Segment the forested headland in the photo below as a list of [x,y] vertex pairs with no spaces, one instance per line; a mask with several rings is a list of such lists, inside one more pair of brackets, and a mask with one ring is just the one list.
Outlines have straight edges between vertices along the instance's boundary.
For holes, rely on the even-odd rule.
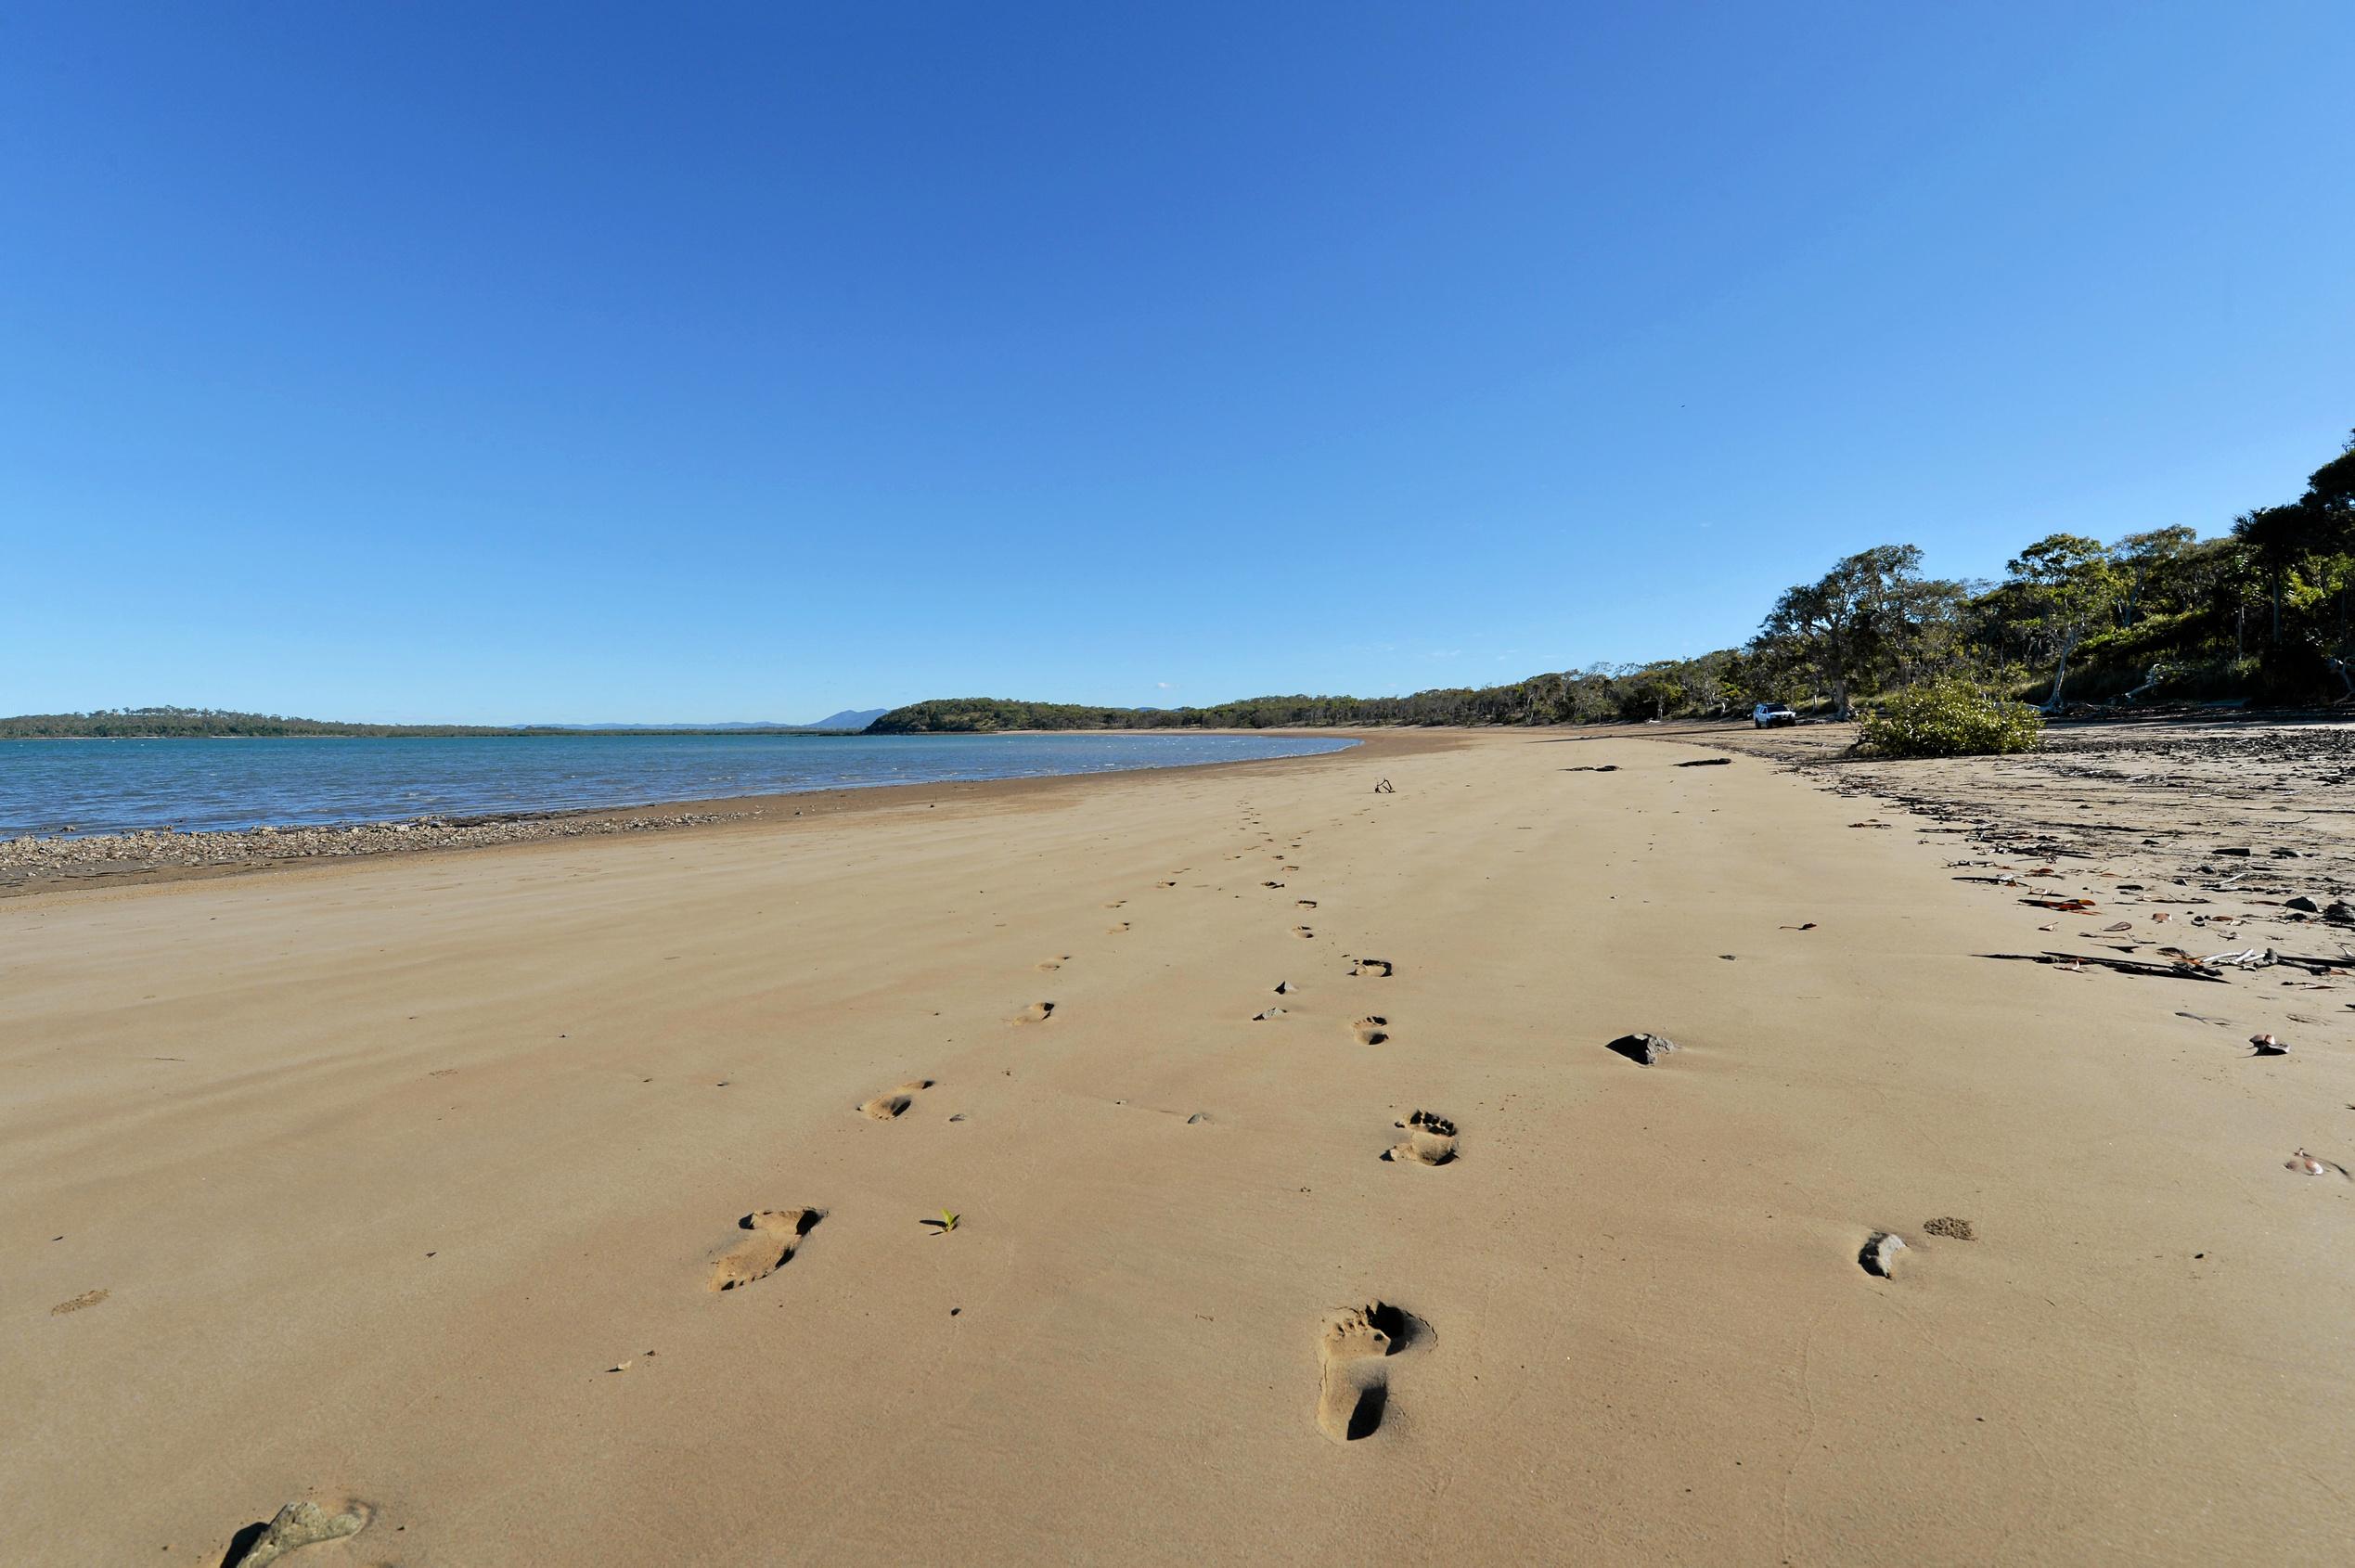
[[2025,545],[1998,581],[1970,582],[1924,576],[1922,551],[1910,544],[1879,546],[1842,559],[1821,576],[1782,591],[1746,644],[1692,658],[1561,671],[1490,688],[1433,689],[1400,697],[1265,696],[1199,708],[1130,709],[978,698],[933,700],[885,713],[869,734],[1013,730],[1573,724],[1735,713],[1766,700],[1836,714],[1930,680],[1955,676],[2053,711],[2233,700],[2262,705],[2355,704],[2355,438],[2292,500],[2246,511],[2211,538],[2181,524],[2156,528],[2108,542],[2061,532]]
[[811,726],[737,725],[700,728],[688,726],[637,726],[400,725],[326,721],[235,711],[168,706],[151,706],[71,713],[0,716],[0,739],[335,737],[373,738],[525,737],[575,735],[635,736],[655,734],[844,734],[856,731]]

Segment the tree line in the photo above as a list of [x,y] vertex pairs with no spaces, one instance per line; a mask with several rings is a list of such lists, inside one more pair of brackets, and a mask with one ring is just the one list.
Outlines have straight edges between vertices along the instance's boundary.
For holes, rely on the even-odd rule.
[[1928,578],[1915,546],[1879,546],[1842,559],[1820,578],[1783,590],[1746,644],[1689,659],[1589,666],[1483,688],[1439,688],[1400,697],[1267,696],[1204,707],[1137,709],[972,699],[938,700],[893,710],[870,726],[870,734],[1012,730],[1574,724],[1737,713],[1757,701],[1781,700],[1836,714],[1929,680],[1953,676],[2047,709],[2239,699],[2271,705],[2355,702],[2355,437],[2289,501],[2247,511],[2214,538],[2180,524],[2132,533],[2112,543],[2060,532],[2024,546],[1995,582]]
[[313,737],[401,738],[690,735],[801,735],[854,733],[788,726],[732,726],[712,728],[683,726],[625,726],[407,725],[326,721],[234,711],[153,705],[82,713],[0,717],[0,739],[254,738]]
[[515,730],[490,726],[372,725],[314,720],[233,711],[170,706],[155,706],[97,711],[84,713],[33,714],[0,717],[0,739],[96,739],[328,736],[401,736],[418,737],[512,734]]

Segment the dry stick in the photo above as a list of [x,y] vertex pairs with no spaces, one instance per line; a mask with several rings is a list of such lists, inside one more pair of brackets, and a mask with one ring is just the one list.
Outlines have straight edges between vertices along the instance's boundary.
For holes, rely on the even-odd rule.
[[2140,961],[2079,955],[2047,950],[2041,955],[2010,954],[1978,955],[1986,958],[2032,962],[2048,965],[2065,963],[2098,966],[2142,976],[2180,978],[2228,983],[2221,973],[2196,967],[2153,964]]

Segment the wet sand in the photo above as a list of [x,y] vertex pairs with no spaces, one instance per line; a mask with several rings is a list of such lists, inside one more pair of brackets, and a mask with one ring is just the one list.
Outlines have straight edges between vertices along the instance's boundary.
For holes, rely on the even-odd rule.
[[[2355,1155],[2354,982],[2274,969],[2161,979],[1990,958],[2163,911],[2148,903],[2062,917],[1959,868],[1953,821],[1845,798],[1756,755],[1697,768],[1706,736],[1519,731],[1448,738],[1444,747],[1088,779],[831,815],[315,865],[302,873],[58,893],[0,904],[1,1562],[220,1562],[232,1538],[295,1498],[366,1505],[367,1527],[285,1560],[313,1564],[1354,1562],[2268,1563],[2343,1556],[2355,1470],[2346,1441]],[[1641,1031],[1679,1045],[1647,1067],[1612,1046]],[[1877,1232],[1904,1239],[1885,1279],[1859,1261]]]

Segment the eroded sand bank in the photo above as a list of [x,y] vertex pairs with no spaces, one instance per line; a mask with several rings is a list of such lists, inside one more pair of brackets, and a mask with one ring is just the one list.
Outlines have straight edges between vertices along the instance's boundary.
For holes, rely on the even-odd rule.
[[[1952,881],[1950,838],[1851,828],[1859,807],[1755,758],[1693,769],[1694,747],[1622,736],[1484,735],[1444,748],[1092,781],[891,811],[332,866],[304,874],[49,895],[0,904],[0,1561],[206,1562],[290,1498],[368,1505],[365,1529],[290,1555],[292,1564],[1194,1562],[2273,1562],[2344,1556],[2355,1472],[2347,1440],[2355,1183],[2284,1169],[2293,1150],[2355,1163],[2347,999],[2244,973],[2218,983],[2070,972],[1980,958],[2053,940],[2014,890]],[[1608,1047],[1641,1030],[1681,1046],[1648,1068]],[[1879,1231],[1906,1240],[1886,1279],[1858,1261]],[[2293,1042],[2288,1057],[2248,1057],[2260,1030]]]

